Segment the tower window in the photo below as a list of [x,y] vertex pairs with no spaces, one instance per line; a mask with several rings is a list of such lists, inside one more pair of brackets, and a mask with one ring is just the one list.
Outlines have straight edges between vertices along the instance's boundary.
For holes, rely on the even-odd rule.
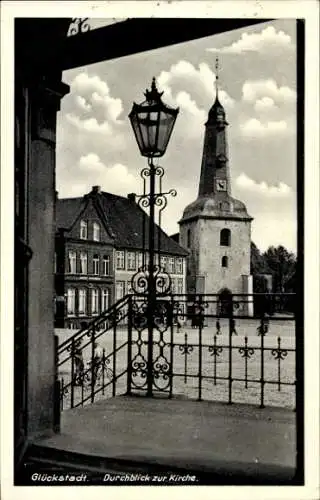
[[230,230],[225,228],[226,229],[222,229],[220,233],[220,245],[223,246],[230,246],[231,244],[231,232]]
[[221,263],[222,267],[227,268],[228,266],[228,258],[227,256],[223,256],[222,259]]
[[191,229],[188,229],[187,234],[187,247],[190,248],[191,244]]

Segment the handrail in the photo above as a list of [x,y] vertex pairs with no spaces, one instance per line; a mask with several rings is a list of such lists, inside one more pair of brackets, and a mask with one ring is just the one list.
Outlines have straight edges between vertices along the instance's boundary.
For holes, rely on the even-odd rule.
[[57,353],[58,355],[65,351],[72,343],[74,341],[78,341],[85,335],[94,327],[98,326],[101,323],[107,320],[112,314],[123,306],[124,306],[129,296],[128,294],[121,299],[120,299],[109,308],[109,309],[93,320],[87,325],[76,332],[70,337],[63,342],[58,346]]

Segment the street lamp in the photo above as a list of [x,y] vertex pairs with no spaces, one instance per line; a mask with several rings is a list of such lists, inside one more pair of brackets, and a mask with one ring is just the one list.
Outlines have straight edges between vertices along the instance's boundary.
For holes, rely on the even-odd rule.
[[155,179],[157,175],[161,178],[164,172],[162,167],[156,167],[153,162],[153,158],[162,157],[165,153],[179,110],[170,107],[163,103],[161,98],[164,93],[157,90],[155,77],[153,78],[151,88],[145,92],[145,101],[140,104],[134,103],[129,117],[141,155],[148,158],[148,168],[142,170],[141,174],[144,179],[149,178],[149,193],[138,197],[143,207],[149,206],[149,239],[148,244],[149,264],[140,269],[132,279],[132,288],[135,293],[147,293],[148,352],[147,367],[147,396],[152,397],[153,391],[153,332],[157,293],[163,295],[170,291],[171,279],[159,266],[155,266],[155,206],[165,208],[167,194],[176,195],[176,190],[171,190],[166,193],[161,192],[161,181],[160,185],[160,192],[155,193]]

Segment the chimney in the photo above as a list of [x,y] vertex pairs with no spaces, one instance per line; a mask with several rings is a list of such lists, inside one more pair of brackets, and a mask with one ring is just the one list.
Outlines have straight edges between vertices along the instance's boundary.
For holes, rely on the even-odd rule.
[[101,186],[92,186],[92,193],[99,194],[101,193]]
[[127,196],[128,200],[133,203],[135,203],[136,198],[136,194],[134,193],[129,193]]

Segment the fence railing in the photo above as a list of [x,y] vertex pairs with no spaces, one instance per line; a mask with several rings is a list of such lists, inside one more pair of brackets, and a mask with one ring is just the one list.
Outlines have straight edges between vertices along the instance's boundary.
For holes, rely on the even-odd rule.
[[268,405],[295,407],[295,387],[296,383],[295,360],[295,323],[294,310],[295,296],[291,294],[244,294],[225,297],[218,295],[171,295],[157,300],[153,316],[153,339],[148,336],[147,297],[130,295],[117,303],[105,314],[61,344],[57,351],[57,363],[61,387],[60,391],[61,405],[64,409],[94,402],[97,398],[110,397],[120,394],[145,393],[147,388],[148,360],[148,349],[151,341],[153,350],[152,383],[154,395],[163,394],[169,397],[175,396],[222,401],[227,403],[242,402],[257,404],[261,407]]

